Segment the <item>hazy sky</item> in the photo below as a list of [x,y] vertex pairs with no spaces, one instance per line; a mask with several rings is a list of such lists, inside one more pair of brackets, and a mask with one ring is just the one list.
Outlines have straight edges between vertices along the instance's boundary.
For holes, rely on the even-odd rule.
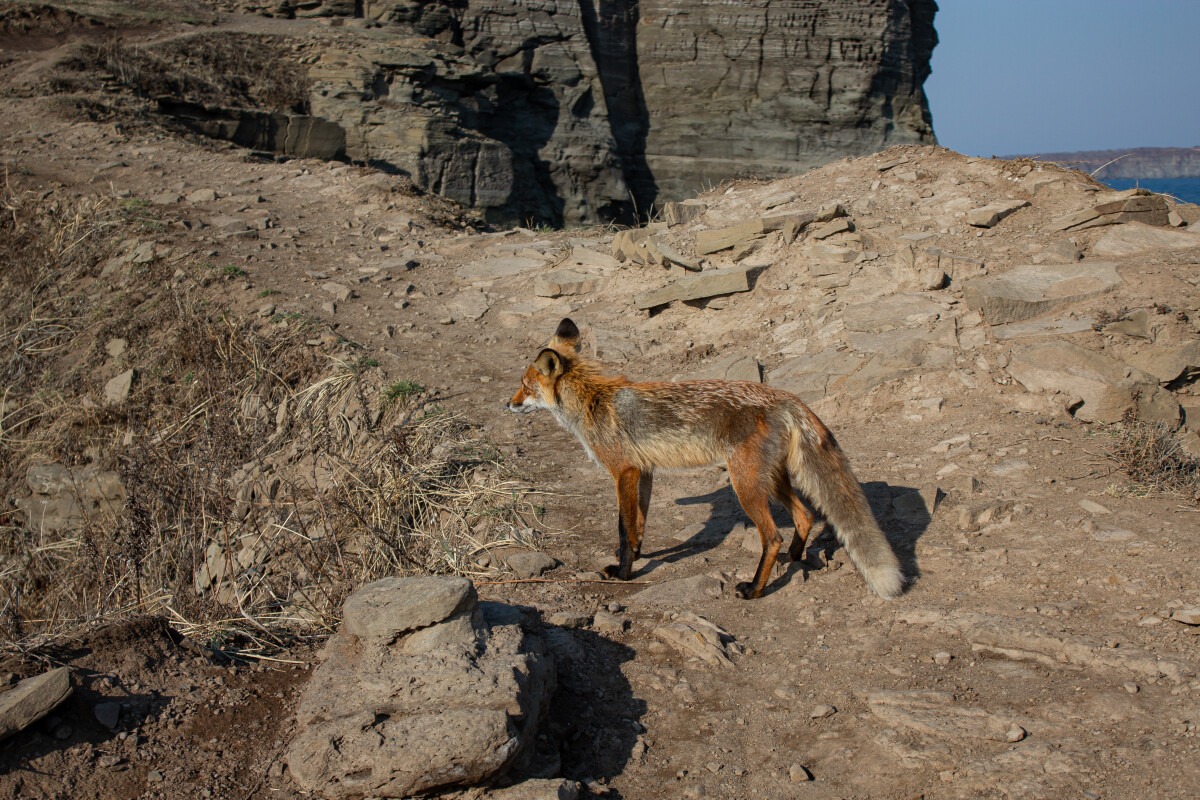
[[932,73],[925,86],[940,144],[967,154],[981,156],[1153,146],[1185,147],[1200,146],[1200,0],[940,0],[935,22],[940,41],[933,54]]

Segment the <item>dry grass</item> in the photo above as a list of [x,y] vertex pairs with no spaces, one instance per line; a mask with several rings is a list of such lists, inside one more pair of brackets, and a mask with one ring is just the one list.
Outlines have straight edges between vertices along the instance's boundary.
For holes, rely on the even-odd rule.
[[1159,493],[1172,493],[1181,495],[1193,504],[1200,505],[1200,461],[1185,452],[1179,433],[1160,423],[1151,423],[1138,419],[1135,415],[1127,414],[1120,424],[1112,428],[1113,442],[1109,457],[1129,475],[1134,484],[1130,489],[1138,494]]
[[[100,619],[136,613],[165,614],[180,631],[227,651],[259,656],[297,636],[319,635],[335,626],[343,596],[363,582],[387,575],[427,573],[478,574],[474,557],[499,544],[532,543],[535,514],[522,487],[508,480],[499,455],[463,420],[439,410],[416,384],[389,381],[373,360],[354,350],[329,353],[306,343],[319,334],[305,319],[244,320],[220,310],[220,271],[191,264],[177,277],[175,263],[123,263],[108,279],[97,279],[105,262],[128,249],[113,242],[156,235],[156,222],[143,207],[109,198],[66,199],[25,193],[9,185],[0,230],[0,335],[3,393],[0,403],[0,487],[8,497],[24,495],[28,467],[52,462],[70,468],[73,483],[56,500],[76,504],[78,519],[67,525],[41,525],[33,513],[0,512],[0,635],[22,646]],[[101,389],[107,376],[129,365],[139,375],[128,400],[106,406]],[[95,502],[89,491],[97,473],[119,479],[123,497]],[[123,363],[112,365],[102,346],[116,336],[132,343]]]
[[97,89],[97,76],[105,76],[144,99],[168,98],[206,105],[234,108],[252,108],[284,113],[308,113],[309,84],[306,71],[283,40],[273,36],[236,33],[205,33],[148,46],[127,45],[116,37],[98,45],[84,45],[76,56],[58,65],[63,71],[53,87],[59,91],[84,91]]

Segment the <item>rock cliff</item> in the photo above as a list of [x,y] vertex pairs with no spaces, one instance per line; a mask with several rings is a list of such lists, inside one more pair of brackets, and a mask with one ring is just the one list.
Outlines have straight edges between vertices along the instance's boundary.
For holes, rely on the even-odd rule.
[[627,218],[737,175],[773,177],[801,172],[840,157],[871,152],[892,144],[935,141],[923,87],[935,41],[933,0],[623,0],[283,0],[265,3],[235,1],[223,5],[275,16],[328,18],[331,32],[307,45],[312,114],[344,129],[346,156],[409,174],[416,184],[483,211],[490,220],[576,224]]

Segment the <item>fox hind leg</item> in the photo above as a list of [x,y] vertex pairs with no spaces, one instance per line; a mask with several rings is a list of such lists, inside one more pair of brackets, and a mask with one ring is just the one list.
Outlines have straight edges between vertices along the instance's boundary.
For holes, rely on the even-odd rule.
[[777,476],[774,494],[777,500],[787,508],[793,520],[795,528],[794,535],[788,549],[788,555],[793,562],[803,560],[808,536],[814,521],[814,516],[803,501],[794,490],[786,469]]
[[770,491],[762,484],[765,477],[757,470],[752,450],[743,453],[746,445],[733,452],[728,460],[728,470],[731,483],[742,507],[758,529],[763,549],[753,582],[737,584],[736,593],[741,599],[759,598],[770,577],[782,540],[777,530],[770,512],[769,503]]

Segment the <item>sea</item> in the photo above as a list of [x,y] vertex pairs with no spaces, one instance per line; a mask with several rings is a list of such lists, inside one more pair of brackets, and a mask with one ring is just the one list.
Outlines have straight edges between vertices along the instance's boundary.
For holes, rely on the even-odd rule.
[[1200,204],[1200,178],[1129,179],[1123,179],[1097,178],[1103,183],[1114,189],[1122,190],[1139,187],[1158,193],[1171,196],[1183,202]]

